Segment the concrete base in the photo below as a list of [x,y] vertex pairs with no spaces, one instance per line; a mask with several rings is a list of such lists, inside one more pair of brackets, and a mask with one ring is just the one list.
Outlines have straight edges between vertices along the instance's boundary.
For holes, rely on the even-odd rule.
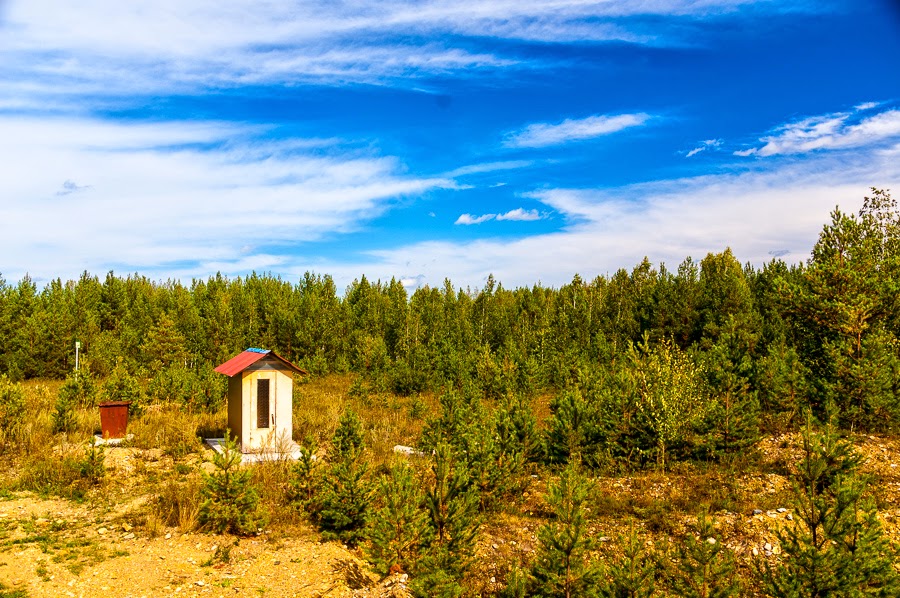
[[132,440],[135,436],[132,434],[128,434],[123,438],[106,438],[106,439],[99,435],[94,435],[95,443],[98,446],[117,446],[121,444],[126,441]]
[[[302,453],[298,444],[290,440],[286,447],[283,442],[278,448],[287,448],[289,451],[279,451],[276,449],[264,449],[254,452],[246,453],[242,453],[241,464],[252,463],[256,463],[268,461],[281,461],[288,460],[295,461],[299,459]],[[208,438],[203,440],[208,446],[220,454],[224,454],[224,438]]]

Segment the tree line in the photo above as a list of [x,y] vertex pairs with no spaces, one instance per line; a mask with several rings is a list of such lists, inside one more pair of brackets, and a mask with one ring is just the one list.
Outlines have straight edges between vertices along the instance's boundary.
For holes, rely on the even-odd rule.
[[159,396],[212,408],[221,398],[210,369],[250,345],[272,349],[315,374],[353,371],[359,374],[356,391],[410,394],[451,388],[491,399],[548,389],[566,390],[555,399],[554,413],[583,411],[608,438],[610,424],[592,406],[603,403],[654,428],[655,459],[682,441],[676,421],[716,428],[716,438],[698,451],[734,451],[759,428],[790,426],[806,406],[821,418],[834,417],[847,429],[892,430],[900,420],[900,299],[900,213],[888,192],[874,189],[856,215],[834,210],[806,263],[790,265],[776,258],[761,267],[742,265],[729,248],[696,261],[688,257],[674,270],[647,261],[589,281],[577,276],[558,289],[539,285],[507,289],[491,275],[480,290],[457,288],[447,279],[440,288],[425,286],[409,294],[399,280],[371,281],[363,275],[340,294],[330,276],[307,272],[296,284],[265,273],[233,278],[218,274],[205,280],[155,282],[142,275],[96,277],[86,272],[77,280],[54,280],[41,289],[27,276],[13,285],[0,278],[0,370],[11,379],[67,377],[74,367],[74,341],[80,341],[85,372],[127,388],[129,378],[154,381]]

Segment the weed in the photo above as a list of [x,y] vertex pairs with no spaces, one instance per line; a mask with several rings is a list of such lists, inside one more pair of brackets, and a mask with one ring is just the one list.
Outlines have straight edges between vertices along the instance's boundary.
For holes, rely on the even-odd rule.
[[216,546],[214,554],[206,561],[201,564],[201,566],[208,567],[218,564],[226,564],[231,562],[231,551],[233,547],[238,545],[239,541],[235,540],[233,544],[224,544]]
[[151,502],[151,507],[146,520],[147,531],[152,535],[158,535],[163,527],[177,527],[183,532],[193,531],[197,527],[200,509],[199,495],[200,491],[200,485],[197,476],[189,476],[181,480],[169,480],[156,492]]
[[26,590],[22,589],[14,589],[1,582],[0,583],[0,598],[28,598],[28,594]]
[[50,576],[44,560],[38,560],[35,571],[38,576],[42,581],[46,582],[50,581]]

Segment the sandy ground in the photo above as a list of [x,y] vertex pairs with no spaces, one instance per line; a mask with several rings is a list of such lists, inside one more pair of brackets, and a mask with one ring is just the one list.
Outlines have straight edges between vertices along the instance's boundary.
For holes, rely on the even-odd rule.
[[[133,598],[163,596],[294,596],[371,597],[408,596],[402,575],[380,581],[359,555],[336,542],[321,542],[313,528],[301,525],[243,538],[197,533],[182,534],[175,528],[164,529],[153,538],[144,527],[130,527],[128,513],[140,509],[140,497],[130,502],[124,497],[136,494],[120,487],[121,498],[79,504],[61,499],[44,499],[25,492],[0,498],[0,590],[22,589],[31,597],[79,597],[112,596]],[[741,476],[738,482],[745,498],[739,510],[715,512],[716,524],[726,543],[749,572],[762,559],[774,561],[781,557],[775,530],[791,522],[790,483],[785,475],[769,473]],[[546,480],[534,479],[515,510],[493,513],[482,528],[478,549],[478,564],[469,581],[471,592],[488,595],[499,588],[511,563],[528,563],[537,547],[536,532],[547,516],[542,510]],[[683,505],[699,501],[696,486],[677,474],[647,474],[597,479],[598,504],[591,532],[600,539],[600,554],[613,555],[620,550],[620,536],[628,531],[626,519],[607,506],[608,513],[601,513],[603,502],[655,499],[666,505]],[[856,445],[866,458],[864,472],[872,476],[880,520],[892,540],[900,545],[900,442],[871,436],[857,438]],[[662,549],[690,530],[695,517],[685,510],[671,510],[655,517],[662,529],[651,529],[650,520],[640,522],[641,533]],[[800,460],[796,436],[765,439],[758,446],[768,460],[779,460],[787,467]],[[107,463],[114,476],[127,473],[137,460],[147,460],[134,449],[110,449]],[[164,459],[149,464],[168,467]]]
[[[378,595],[377,578],[367,573],[366,565],[337,543],[319,543],[312,537],[291,537],[272,541],[264,535],[240,539],[200,534],[179,534],[173,530],[158,538],[143,537],[127,526],[112,524],[89,512],[61,501],[48,501],[27,496],[0,503],[0,519],[7,545],[0,554],[0,580],[9,587],[26,590],[29,596],[68,597],[115,596],[136,598],[158,596],[357,596]],[[223,548],[230,551],[227,562],[222,558]]]

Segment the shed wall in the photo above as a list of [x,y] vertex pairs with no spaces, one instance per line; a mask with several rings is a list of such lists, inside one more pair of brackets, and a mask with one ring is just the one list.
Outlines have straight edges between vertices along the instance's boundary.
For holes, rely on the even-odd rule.
[[242,385],[240,377],[236,376],[228,378],[228,392],[227,396],[228,416],[228,427],[232,436],[234,436],[238,445],[242,447],[243,440],[245,437],[242,424]]

